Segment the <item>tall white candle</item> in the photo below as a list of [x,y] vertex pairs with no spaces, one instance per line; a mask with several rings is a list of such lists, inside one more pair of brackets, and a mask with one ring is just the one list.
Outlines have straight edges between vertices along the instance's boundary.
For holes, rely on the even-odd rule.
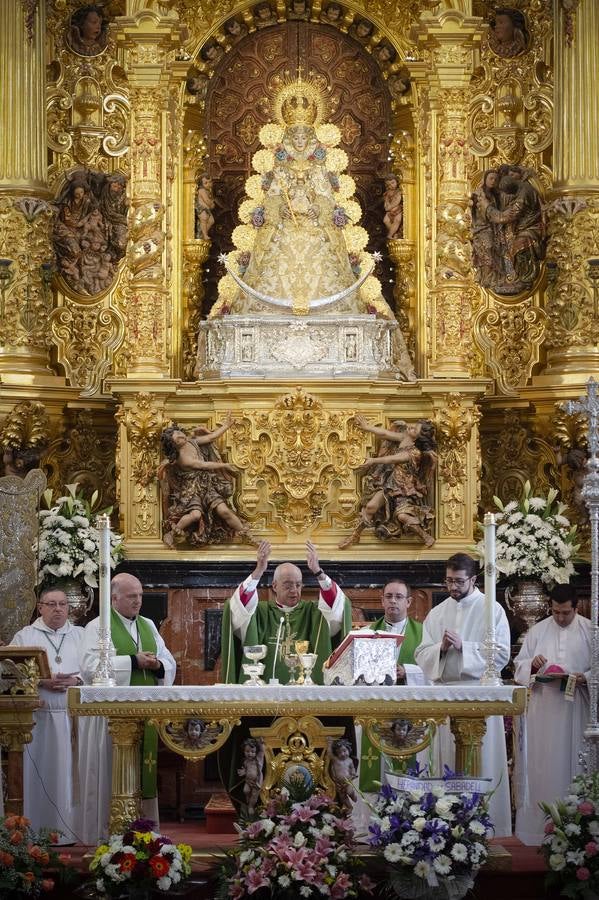
[[486,622],[487,629],[494,638],[494,608],[496,593],[496,549],[495,545],[496,527],[495,514],[489,512],[484,515],[484,551],[485,567],[484,574]]
[[110,574],[111,570],[110,565],[110,521],[108,515],[99,515],[97,518],[97,526],[99,533],[99,625],[100,635],[104,631],[108,631],[110,627]]

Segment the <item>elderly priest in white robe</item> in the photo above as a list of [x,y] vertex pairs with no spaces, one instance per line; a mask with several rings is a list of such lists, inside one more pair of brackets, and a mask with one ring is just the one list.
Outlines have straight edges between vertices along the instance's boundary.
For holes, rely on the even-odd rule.
[[48,828],[62,832],[58,843],[73,843],[78,839],[76,822],[77,788],[77,768],[72,746],[72,721],[67,710],[67,688],[82,683],[79,673],[80,650],[83,642],[84,629],[68,622],[69,607],[66,594],[61,589],[47,589],[41,593],[38,604],[39,618],[15,634],[11,644],[18,646],[37,647],[46,650],[51,674],[51,678],[39,680],[39,693],[42,707],[34,712],[35,726],[32,733],[32,742],[24,747],[23,764],[24,815],[31,820],[33,829]]
[[592,628],[590,620],[577,614],[577,601],[572,588],[566,585],[557,585],[550,591],[551,615],[527,631],[521,650],[515,660],[515,681],[531,688],[525,721],[516,721],[517,736],[516,772],[520,793],[517,798],[516,835],[526,845],[540,845],[544,835],[544,814],[538,806],[540,801],[551,802],[565,795],[573,777],[580,772],[579,753],[583,748],[584,731],[589,719],[590,710],[588,686],[592,654]]
[[[477,568],[475,561],[466,554],[458,553],[448,559],[446,565],[446,583],[449,596],[429,612],[423,624],[423,639],[415,654],[416,662],[434,684],[467,684],[478,683],[484,671],[485,663],[481,647],[485,634],[486,623],[484,594],[476,588]],[[491,778],[494,791],[490,801],[490,815],[497,836],[511,836],[511,809],[503,716],[494,716],[486,718],[486,733],[483,740],[481,754],[481,776]],[[497,649],[495,660],[500,671],[510,659],[510,633],[506,615],[502,607],[495,602],[495,626]],[[439,763],[453,770],[455,766],[455,745],[448,724],[439,729],[438,743]]]
[[[172,685],[175,676],[176,664],[152,620],[139,615],[142,603],[143,587],[135,576],[120,572],[111,581],[111,636],[113,653],[111,660],[118,686],[139,686]],[[107,835],[110,808],[112,757],[112,746],[105,719],[98,717],[81,717],[80,764],[82,791],[80,834],[85,844],[94,844]],[[143,815],[158,823],[158,803],[156,793],[156,756],[158,737],[154,728],[146,726],[143,737],[142,756],[143,766],[141,774]],[[99,661],[99,618],[91,621],[86,627],[82,652],[81,673],[86,684],[91,684]]]

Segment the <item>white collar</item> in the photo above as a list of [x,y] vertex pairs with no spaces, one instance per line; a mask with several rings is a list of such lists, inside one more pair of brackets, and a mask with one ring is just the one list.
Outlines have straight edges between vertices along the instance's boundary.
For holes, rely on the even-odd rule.
[[32,627],[44,632],[51,634],[59,634],[61,635],[69,632],[71,628],[71,624],[68,620],[65,624],[58,629],[54,630],[45,624],[41,616],[32,623]]
[[389,623],[384,618],[384,623],[386,627],[387,631],[400,634],[404,634],[407,624],[408,617],[406,616],[401,620],[395,623]]

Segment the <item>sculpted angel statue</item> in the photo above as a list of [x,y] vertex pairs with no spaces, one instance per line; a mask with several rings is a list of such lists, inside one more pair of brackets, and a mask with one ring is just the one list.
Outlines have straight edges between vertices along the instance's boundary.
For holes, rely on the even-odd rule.
[[359,542],[364,529],[373,528],[377,537],[382,540],[396,539],[405,535],[416,534],[428,548],[435,543],[430,529],[435,514],[427,502],[429,490],[428,481],[436,465],[436,444],[433,424],[425,419],[411,424],[401,420],[394,421],[390,430],[371,425],[363,415],[355,416],[355,423],[363,430],[376,435],[382,439],[377,455],[369,458],[356,470],[366,472],[359,520],[353,532],[338,545],[343,549]]
[[163,525],[163,542],[170,547],[181,544],[195,546],[213,543],[228,542],[237,535],[249,542],[254,543],[248,524],[243,522],[229,504],[233,494],[234,483],[231,477],[238,471],[234,466],[223,462],[214,442],[231,427],[234,421],[229,413],[221,426],[213,431],[200,427],[194,429],[190,435],[176,425],[166,429],[162,432],[161,441],[164,458],[157,472],[162,487]]

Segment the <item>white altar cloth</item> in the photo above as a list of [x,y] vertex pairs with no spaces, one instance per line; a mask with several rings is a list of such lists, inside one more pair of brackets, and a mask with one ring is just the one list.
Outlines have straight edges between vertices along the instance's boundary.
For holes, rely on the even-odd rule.
[[360,685],[356,686],[248,686],[244,685],[125,687],[82,686],[79,690],[81,704],[116,702],[174,702],[178,701],[206,703],[246,702],[250,704],[259,701],[266,703],[321,702],[376,701],[393,703],[413,701],[460,701],[473,702],[490,701],[511,702],[516,685],[490,686],[462,684],[453,685],[397,686]]

